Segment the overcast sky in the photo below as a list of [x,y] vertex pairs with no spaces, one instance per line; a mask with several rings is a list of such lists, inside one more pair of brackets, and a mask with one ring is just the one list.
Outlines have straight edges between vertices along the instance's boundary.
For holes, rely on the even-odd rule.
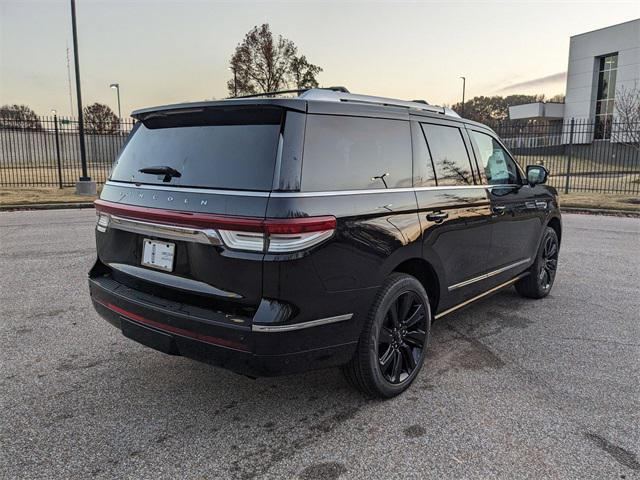
[[[77,0],[78,26],[83,103],[103,102],[117,110],[115,92],[108,87],[111,82],[120,82],[123,114],[143,106],[226,97],[227,64],[235,46],[252,26],[268,22],[274,32],[294,41],[302,54],[325,70],[318,78],[323,86],[345,85],[353,92],[410,99],[422,98],[432,103],[453,103],[460,99],[462,74],[467,77],[467,96],[515,93],[563,94],[570,36],[640,17],[640,1],[571,2],[567,1],[529,2],[514,1],[434,2],[287,2],[164,0]],[[0,0],[0,104],[28,104],[40,114],[48,114],[53,107],[63,116],[70,113],[66,49],[72,47],[69,0]]]

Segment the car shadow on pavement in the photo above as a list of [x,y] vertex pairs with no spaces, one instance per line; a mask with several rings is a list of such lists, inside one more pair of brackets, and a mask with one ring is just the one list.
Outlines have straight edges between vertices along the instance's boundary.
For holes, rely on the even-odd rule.
[[420,373],[435,385],[439,379],[437,378],[449,371],[484,370],[495,370],[505,366],[506,361],[483,340],[492,337],[498,337],[505,332],[527,328],[535,322],[522,313],[526,303],[531,301],[521,297],[512,289],[508,289],[470,305],[466,308],[435,321],[432,326],[432,333],[425,364],[425,371]]

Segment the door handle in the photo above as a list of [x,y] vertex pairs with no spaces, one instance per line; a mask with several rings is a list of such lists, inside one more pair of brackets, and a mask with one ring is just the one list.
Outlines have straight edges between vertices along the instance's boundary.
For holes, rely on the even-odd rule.
[[506,206],[501,205],[497,205],[492,207],[492,210],[495,215],[503,215],[506,211]]
[[449,214],[445,212],[443,212],[437,211],[439,212],[434,212],[427,214],[426,219],[431,222],[440,223],[441,223],[446,219],[448,218]]

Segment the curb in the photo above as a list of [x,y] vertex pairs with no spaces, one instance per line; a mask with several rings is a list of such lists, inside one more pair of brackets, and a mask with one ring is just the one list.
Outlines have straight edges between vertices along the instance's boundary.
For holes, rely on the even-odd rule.
[[599,209],[579,207],[563,206],[561,204],[560,209],[562,213],[569,213],[584,214],[597,215],[618,216],[631,217],[636,218],[640,218],[640,211],[614,210],[616,209]]
[[94,208],[93,202],[76,202],[74,203],[60,203],[38,204],[7,205],[0,205],[0,211],[12,211],[35,210],[48,210],[73,209]]

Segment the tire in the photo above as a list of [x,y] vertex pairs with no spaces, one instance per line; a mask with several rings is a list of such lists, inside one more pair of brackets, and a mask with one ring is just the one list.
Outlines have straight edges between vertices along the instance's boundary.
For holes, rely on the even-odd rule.
[[367,396],[382,398],[391,398],[401,393],[409,387],[419,373],[424,362],[425,351],[430,339],[431,314],[428,296],[421,283],[415,278],[406,274],[394,273],[388,277],[380,289],[365,322],[354,356],[348,364],[343,367],[343,372],[348,381]]
[[557,235],[554,229],[547,227],[546,228],[537,252],[536,259],[530,268],[528,276],[516,282],[515,287],[518,293],[524,297],[538,299],[545,297],[549,294],[553,285],[556,276],[559,248],[559,244]]

